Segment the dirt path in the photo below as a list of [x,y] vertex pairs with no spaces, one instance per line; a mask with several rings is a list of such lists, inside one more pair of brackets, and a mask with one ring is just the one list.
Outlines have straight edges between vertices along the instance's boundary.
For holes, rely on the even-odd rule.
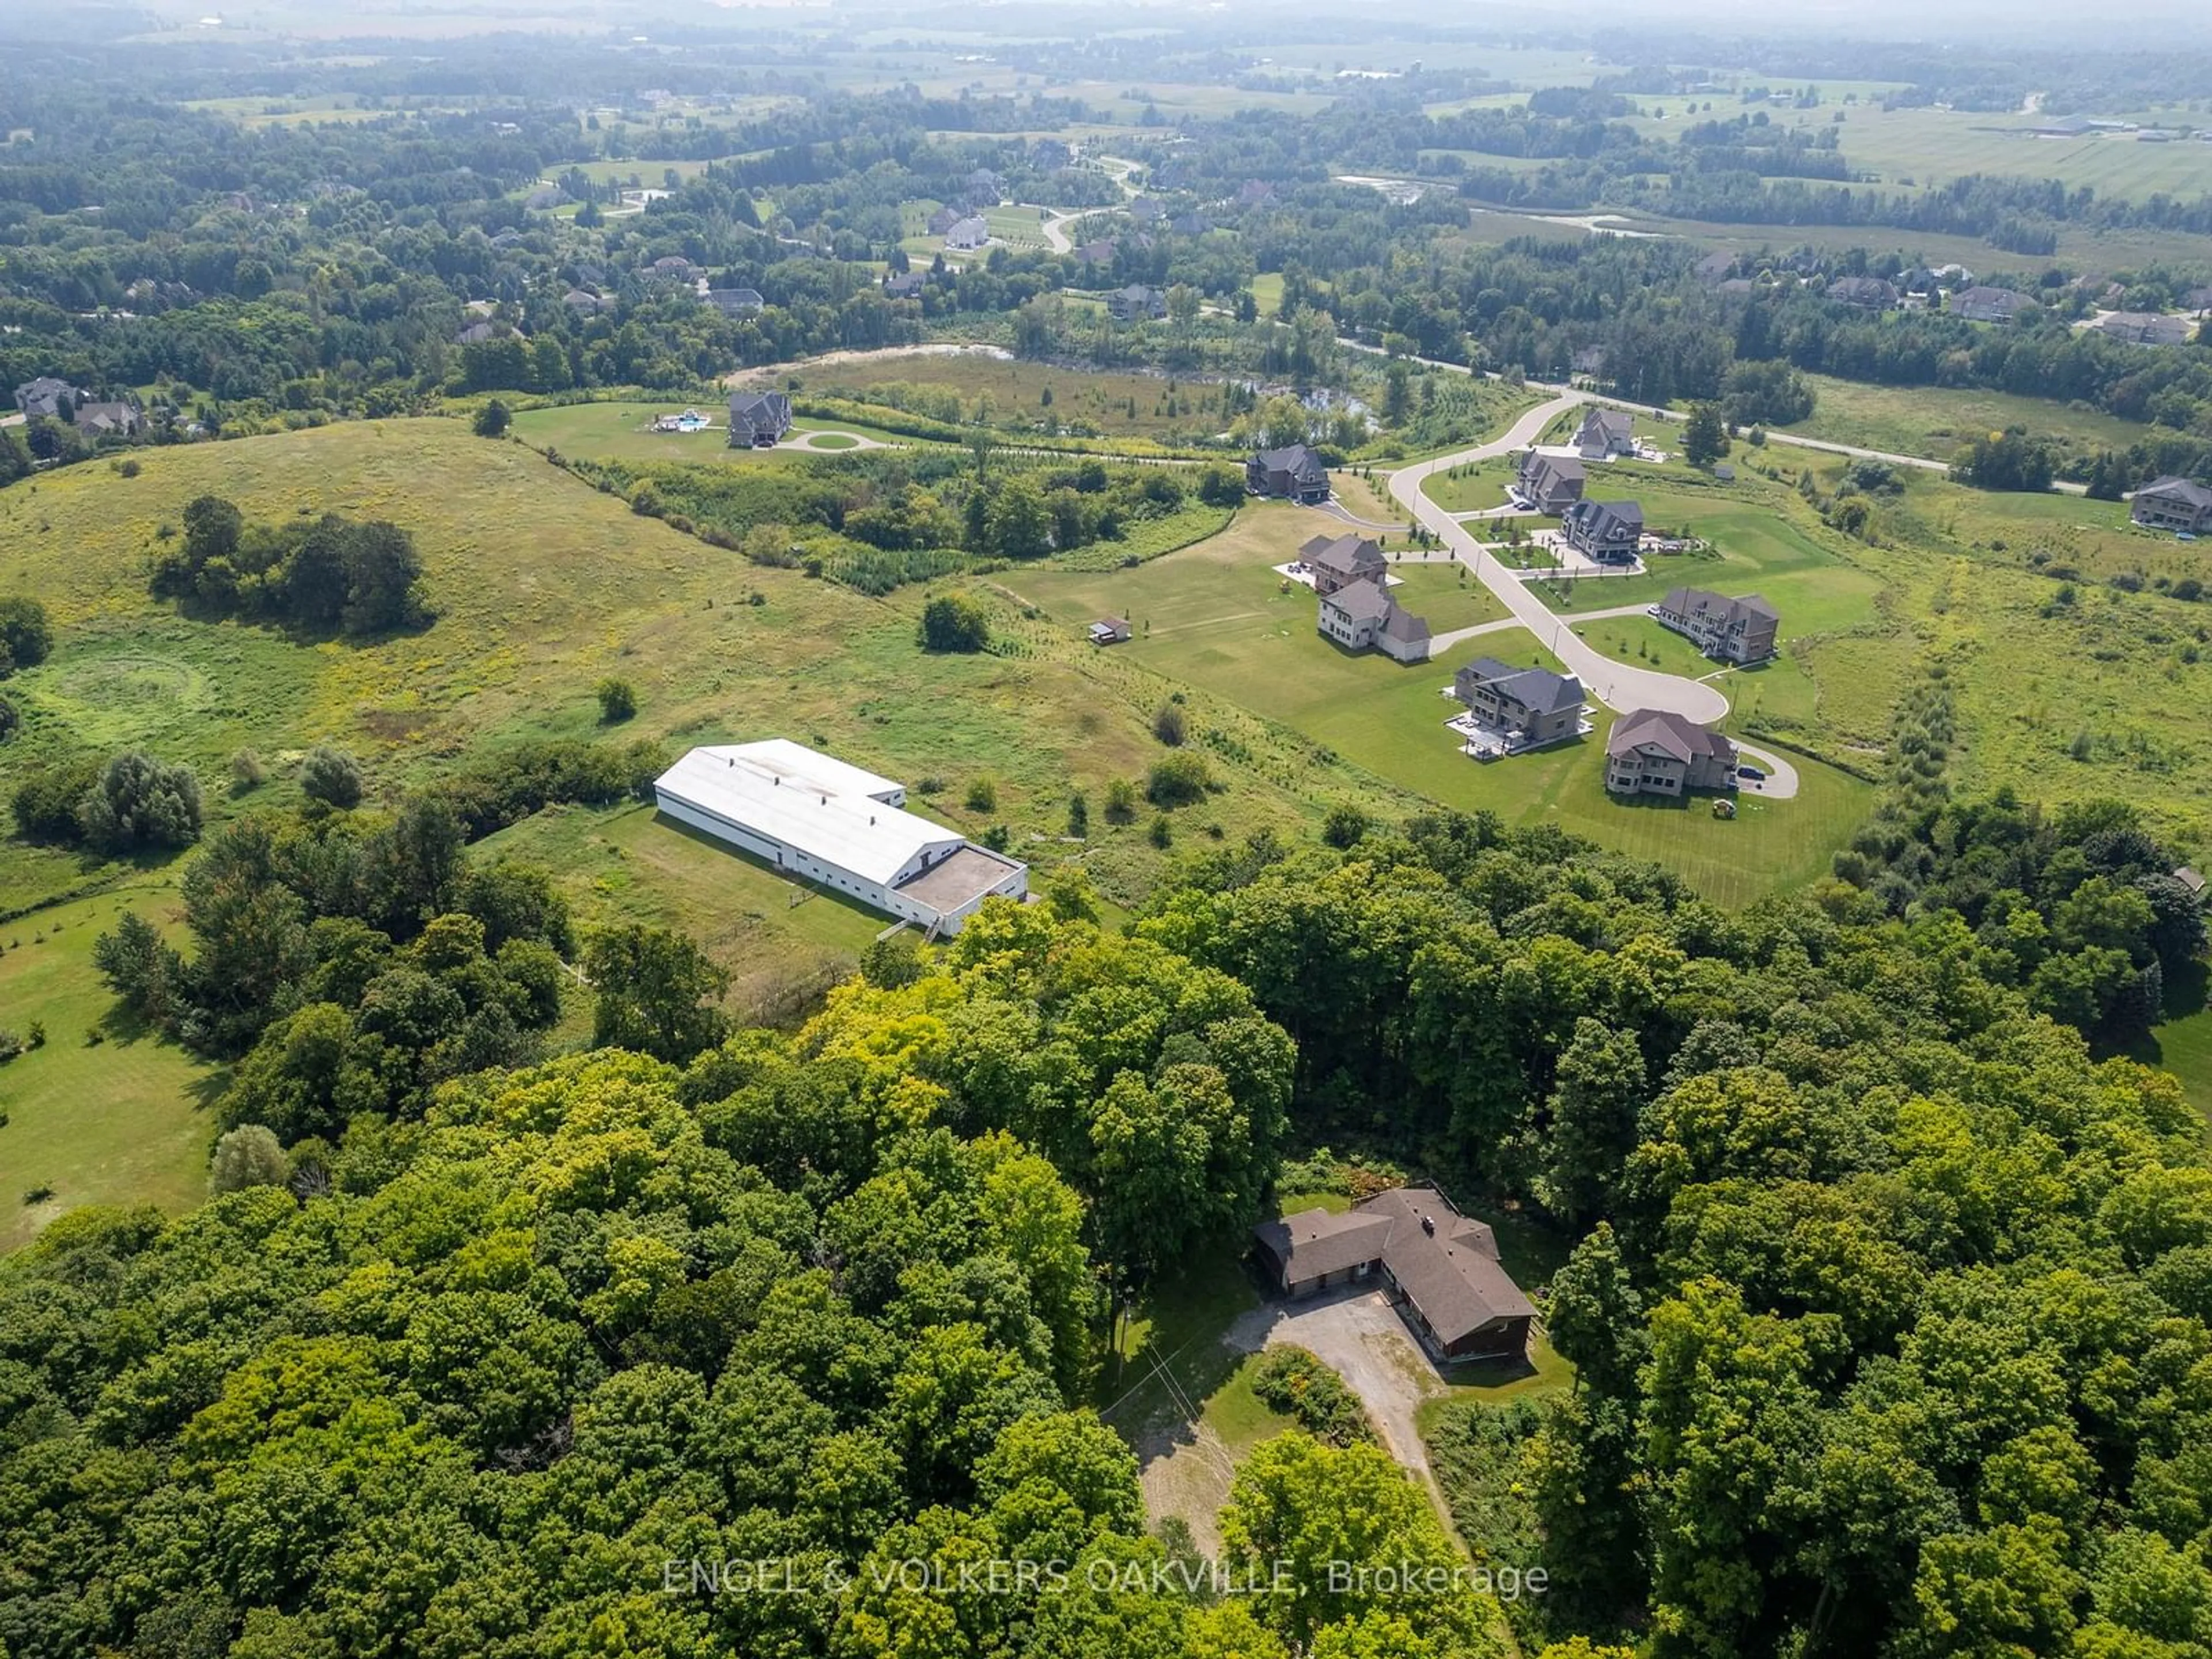
[[951,356],[975,354],[1000,361],[1012,361],[1015,354],[998,346],[956,343],[932,343],[904,346],[837,350],[807,358],[737,370],[723,378],[722,384],[732,386],[751,385],[810,369],[911,356]]

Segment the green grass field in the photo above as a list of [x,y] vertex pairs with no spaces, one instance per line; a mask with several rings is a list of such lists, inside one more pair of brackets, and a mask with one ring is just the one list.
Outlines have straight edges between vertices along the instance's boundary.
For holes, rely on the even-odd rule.
[[[2149,428],[2084,407],[2074,407],[2044,399],[1966,388],[1882,386],[1817,375],[1809,377],[1818,399],[1813,416],[1781,430],[1861,447],[1948,461],[1969,439],[2016,424],[2077,449],[2122,448],[2145,437]],[[1777,449],[1777,459],[1791,459],[1792,451]]]
[[1137,437],[1188,441],[1209,438],[1228,426],[1220,385],[1162,375],[1091,371],[973,352],[871,354],[866,361],[819,365],[800,371],[807,394],[867,400],[869,388],[892,384],[946,389],[958,396],[964,417],[1019,429],[1043,422],[1085,429],[1109,438]]
[[[550,447],[563,457],[632,462],[724,462],[732,465],[773,464],[788,461],[810,453],[789,440],[771,449],[729,447],[725,403],[717,397],[689,401],[581,403],[522,410],[514,416],[513,433],[534,447]],[[793,422],[793,434],[817,432],[838,437],[851,434],[884,443],[909,445],[916,441],[864,425],[801,418]],[[690,434],[654,432],[650,428],[656,416],[679,413],[690,407],[715,420],[714,427]],[[830,441],[823,448],[852,448],[853,444]]]
[[[173,884],[158,876],[94,897],[60,905],[0,927],[0,1018],[22,1036],[33,1018],[44,1024],[46,1042],[0,1067],[0,1252],[19,1246],[54,1216],[80,1205],[149,1203],[173,1213],[197,1203],[205,1194],[207,1155],[215,1131],[204,1106],[220,1090],[224,1074],[169,1043],[115,1020],[112,1000],[90,963],[94,942],[128,912],[172,926],[178,902]],[[27,1204],[26,1193],[50,1188],[51,1197]]]
[[[1004,599],[992,600],[1000,651],[974,657],[929,657],[915,638],[926,588],[878,601],[788,570],[761,568],[639,516],[516,443],[478,440],[457,419],[352,423],[285,435],[149,451],[136,478],[88,465],[0,492],[0,591],[40,594],[57,629],[52,657],[9,680],[25,726],[9,744],[9,771],[134,747],[195,766],[216,820],[248,805],[296,805],[298,760],[317,741],[339,744],[362,758],[374,806],[520,740],[600,735],[593,684],[614,672],[636,685],[640,714],[614,734],[669,745],[787,734],[909,781],[923,813],[978,836],[999,824],[1035,866],[1079,860],[1111,904],[1136,902],[1175,854],[1152,846],[1143,825],[1108,826],[1097,809],[1109,780],[1139,776],[1160,751],[1150,722],[1177,684]],[[149,1042],[80,1046],[109,1000],[88,967],[92,922],[124,894],[168,892],[190,855],[135,870],[0,840],[0,908],[27,912],[0,957],[0,1019],[45,1019],[50,1042],[0,1073],[0,1177],[55,1188],[58,1203],[141,1196],[174,1205],[198,1194],[207,1136],[191,1109],[206,1075],[183,1055]],[[852,963],[883,920],[802,890],[641,810],[553,810],[501,834],[486,848],[544,861],[586,922],[635,917],[684,926],[734,973],[732,1009],[746,1018],[789,1018]],[[255,521],[329,509],[397,522],[416,539],[437,620],[422,632],[357,645],[298,641],[275,629],[189,620],[146,592],[146,557],[191,498],[227,494]],[[1267,828],[1309,835],[1327,803],[1352,799],[1380,815],[1399,808],[1395,791],[1310,739],[1192,686],[1188,707],[1224,788],[1174,818],[1176,848]],[[1441,620],[1480,616],[1487,601],[1440,569],[1416,578]],[[262,757],[270,781],[244,798],[228,791],[228,757],[245,748]],[[1065,841],[1071,797],[1081,792],[1092,805],[1088,842]],[[965,811],[967,787],[987,777],[997,793],[992,811]],[[1039,570],[1020,579],[1107,583],[1113,578]],[[51,1156],[64,1121],[81,1159]],[[70,947],[35,939],[55,916]]]
[[1516,465],[1511,459],[1504,459],[1470,465],[1462,470],[1432,474],[1422,481],[1422,493],[1431,501],[1451,513],[1471,512],[1505,505],[1508,501],[1507,485],[1516,475]]

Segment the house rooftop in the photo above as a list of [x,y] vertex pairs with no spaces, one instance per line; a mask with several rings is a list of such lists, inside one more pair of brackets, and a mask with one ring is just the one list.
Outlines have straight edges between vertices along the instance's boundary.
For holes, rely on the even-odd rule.
[[1487,1224],[1464,1217],[1434,1188],[1415,1187],[1383,1191],[1346,1212],[1311,1210],[1255,1228],[1257,1241],[1283,1265],[1285,1283],[1300,1283],[1379,1261],[1443,1346],[1448,1346],[1499,1319],[1533,1317],[1534,1307],[1499,1264],[1493,1231]]
[[1616,721],[1607,740],[1607,756],[1623,756],[1644,744],[1655,745],[1684,763],[1699,757],[1724,757],[1733,756],[1733,746],[1726,738],[1672,711],[1646,709],[1629,712]]
[[1486,655],[1460,671],[1481,684],[1495,685],[1518,703],[1541,714],[1581,707],[1586,697],[1578,677],[1560,675],[1541,666],[1517,667]]
[[1356,580],[1349,583],[1322,600],[1322,605],[1335,607],[1357,622],[1372,621],[1385,618],[1394,608],[1391,599],[1377,583],[1369,580]]
[[2194,508],[2202,509],[2212,507],[2212,489],[2179,475],[2167,475],[2141,487],[2135,492],[2137,496],[2150,495],[2181,501]]

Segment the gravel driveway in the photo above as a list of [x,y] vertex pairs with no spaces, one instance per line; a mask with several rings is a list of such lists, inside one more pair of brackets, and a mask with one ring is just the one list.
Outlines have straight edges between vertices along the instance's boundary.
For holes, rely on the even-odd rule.
[[1224,1339],[1231,1346],[1252,1352],[1269,1346],[1291,1344],[1308,1349],[1335,1370],[1369,1408],[1394,1458],[1419,1475],[1440,1504],[1416,1415],[1423,1401],[1446,1393],[1445,1385],[1382,1291],[1352,1285],[1307,1302],[1272,1304],[1239,1317]]

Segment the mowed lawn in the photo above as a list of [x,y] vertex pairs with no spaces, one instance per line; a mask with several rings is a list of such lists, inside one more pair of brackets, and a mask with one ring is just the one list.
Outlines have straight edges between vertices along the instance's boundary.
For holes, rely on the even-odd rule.
[[[34,1018],[45,1027],[46,1042],[0,1067],[0,1251],[15,1249],[56,1216],[82,1205],[151,1203],[173,1214],[204,1196],[207,1156],[216,1127],[205,1106],[219,1091],[225,1073],[117,1017],[113,1000],[91,963],[94,941],[127,914],[141,915],[174,932],[179,898],[171,880],[156,875],[138,884],[50,908],[0,927],[0,1019],[21,1036]],[[33,1204],[25,1195],[48,1188],[52,1194]]]
[[1790,803],[1747,802],[1736,822],[1715,821],[1705,802],[1662,806],[1624,805],[1607,798],[1601,784],[1602,740],[1611,716],[1601,709],[1592,737],[1556,750],[1486,763],[1465,757],[1444,722],[1459,708],[1444,693],[1455,667],[1480,654],[1519,662],[1552,662],[1525,632],[1506,629],[1465,642],[1433,662],[1405,667],[1374,654],[1345,653],[1314,630],[1315,597],[1301,585],[1285,586],[1268,567],[1291,556],[1312,520],[1291,507],[1248,510],[1228,533],[1137,568],[1093,575],[1036,571],[1018,580],[1021,594],[1069,623],[1103,613],[1129,617],[1139,636],[1120,650],[1170,678],[1188,681],[1290,726],[1411,794],[1468,811],[1492,810],[1514,823],[1548,823],[1679,870],[1716,901],[1736,905],[1817,874],[1871,804],[1868,786],[1808,761],[1802,797]]
[[[728,442],[726,401],[719,396],[691,401],[584,403],[523,410],[515,416],[512,430],[532,447],[579,459],[647,463],[680,462],[742,465],[775,464],[803,458],[810,452],[788,441],[773,448],[732,447]],[[821,432],[857,435],[895,445],[914,441],[876,428],[848,423],[803,418],[793,421],[793,433]],[[659,416],[680,413],[695,407],[716,422],[708,429],[689,434],[653,432],[651,422]]]

